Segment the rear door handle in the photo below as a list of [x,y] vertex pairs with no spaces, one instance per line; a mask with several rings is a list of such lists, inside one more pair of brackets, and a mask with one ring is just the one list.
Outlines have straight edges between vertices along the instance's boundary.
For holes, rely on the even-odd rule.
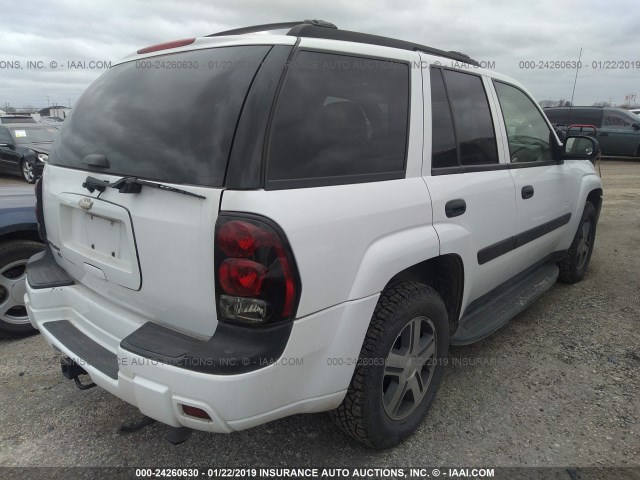
[[445,206],[445,213],[448,218],[458,217],[466,212],[466,202],[462,199],[455,199],[447,202]]
[[521,191],[521,195],[523,199],[528,199],[534,196],[534,190],[533,186],[529,185],[527,185],[522,187]]

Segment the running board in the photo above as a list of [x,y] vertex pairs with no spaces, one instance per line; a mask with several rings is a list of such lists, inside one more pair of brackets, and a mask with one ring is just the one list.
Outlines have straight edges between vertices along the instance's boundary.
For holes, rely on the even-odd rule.
[[483,339],[490,335],[503,326],[511,319],[531,304],[541,295],[555,284],[559,273],[558,267],[552,263],[545,263],[531,269],[527,270],[499,286],[487,294],[472,302],[463,316],[455,333],[450,340],[450,345],[467,345]]

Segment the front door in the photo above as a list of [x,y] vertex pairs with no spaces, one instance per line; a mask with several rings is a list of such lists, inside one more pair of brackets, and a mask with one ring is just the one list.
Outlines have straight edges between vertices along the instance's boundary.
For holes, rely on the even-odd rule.
[[514,249],[529,267],[559,249],[559,245],[566,236],[572,214],[575,210],[575,201],[579,196],[581,176],[572,174],[570,162],[565,163],[557,161],[560,154],[558,142],[550,127],[539,109],[526,93],[517,87],[500,81],[493,82],[505,127],[509,153],[509,169],[515,185],[515,196],[517,215]]
[[605,110],[602,127],[598,132],[597,138],[600,144],[601,150],[604,155],[635,156],[638,152],[638,145],[640,142],[640,131],[633,126],[634,123],[640,124],[640,117],[635,123],[632,114],[625,114],[611,110]]

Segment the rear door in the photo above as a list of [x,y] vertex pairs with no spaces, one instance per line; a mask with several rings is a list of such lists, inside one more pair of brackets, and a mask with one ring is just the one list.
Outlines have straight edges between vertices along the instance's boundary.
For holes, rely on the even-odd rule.
[[515,232],[516,216],[513,181],[507,169],[506,161],[496,138],[495,120],[490,109],[483,78],[479,75],[464,72],[432,67],[424,77],[425,91],[431,92],[430,113],[424,116],[431,121],[425,125],[426,131],[425,153],[431,158],[430,168],[422,174],[431,196],[433,208],[433,223],[440,239],[441,254],[454,253],[462,255],[465,267],[465,304],[481,296],[517,273],[519,266],[512,261],[510,245]]
[[[204,337],[212,335],[216,327],[214,285],[214,229],[235,129],[246,96],[255,74],[272,47],[268,44],[201,49],[127,62],[114,67],[97,80],[83,95],[63,127],[50,155],[44,182],[44,205],[47,236],[59,263],[77,280],[98,294],[153,321],[184,332]],[[101,192],[87,184],[98,181],[115,182],[125,177],[136,178],[175,188],[181,192],[136,185],[120,189],[107,187]]]

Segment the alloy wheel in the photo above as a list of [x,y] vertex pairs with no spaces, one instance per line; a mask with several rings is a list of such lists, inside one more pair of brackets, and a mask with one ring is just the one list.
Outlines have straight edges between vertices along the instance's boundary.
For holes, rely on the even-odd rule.
[[17,324],[24,324],[29,323],[29,320],[26,308],[24,304],[24,296],[26,292],[26,267],[27,259],[23,259],[5,265],[0,271],[0,320],[8,323]]
[[411,319],[396,338],[386,360],[383,377],[382,399],[385,412],[393,420],[402,420],[414,412],[426,394],[435,370],[435,361],[437,357],[437,336],[435,326],[429,318],[422,316]]

